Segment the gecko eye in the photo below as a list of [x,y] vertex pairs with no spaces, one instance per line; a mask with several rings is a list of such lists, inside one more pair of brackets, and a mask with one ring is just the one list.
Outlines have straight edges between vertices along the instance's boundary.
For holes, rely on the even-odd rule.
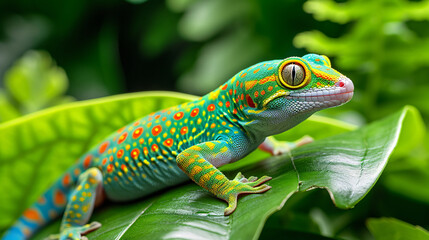
[[279,74],[278,83],[283,87],[291,89],[297,89],[301,88],[305,86],[309,83],[311,78],[311,74],[308,68],[298,59],[285,60],[287,61],[282,63],[279,69]]
[[288,85],[294,87],[298,86],[304,81],[305,77],[305,71],[302,66],[294,63],[289,63],[291,64],[288,64],[283,68],[282,73],[281,73],[284,80],[287,84]]

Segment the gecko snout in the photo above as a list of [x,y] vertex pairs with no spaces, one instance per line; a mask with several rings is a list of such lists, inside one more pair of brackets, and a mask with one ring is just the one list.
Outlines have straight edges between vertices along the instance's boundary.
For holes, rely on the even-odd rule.
[[335,83],[335,86],[338,87],[343,88],[342,92],[347,93],[353,92],[354,90],[354,86],[352,81],[348,78],[344,76],[343,76],[339,78],[338,82]]

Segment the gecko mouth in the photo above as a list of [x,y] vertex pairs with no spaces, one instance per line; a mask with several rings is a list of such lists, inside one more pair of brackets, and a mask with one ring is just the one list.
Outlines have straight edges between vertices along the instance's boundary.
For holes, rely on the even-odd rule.
[[312,103],[325,107],[331,107],[343,104],[351,100],[353,96],[354,86],[351,80],[345,77],[341,77],[335,85],[335,86],[325,88],[315,89],[317,90],[312,89],[301,91],[296,91],[289,94],[286,98],[289,99],[301,102]]

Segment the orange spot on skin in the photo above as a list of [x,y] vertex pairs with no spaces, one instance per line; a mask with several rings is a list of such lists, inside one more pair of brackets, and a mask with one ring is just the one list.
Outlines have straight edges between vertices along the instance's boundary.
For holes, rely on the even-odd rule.
[[142,127],[138,127],[140,128],[135,129],[132,135],[132,138],[135,139],[139,137],[143,132],[143,128]]
[[173,128],[170,129],[170,133],[173,134],[174,134],[176,130],[177,129],[173,127]]
[[105,165],[107,162],[107,158],[105,158],[102,160],[102,164]]
[[261,95],[265,95],[265,90],[262,90],[261,93]]
[[216,107],[215,106],[214,104],[209,104],[211,105],[208,105],[207,109],[209,112],[214,111]]
[[67,173],[64,177],[62,182],[64,186],[68,186],[70,183],[70,175],[68,174]]
[[254,87],[258,82],[257,80],[252,80],[254,81],[249,81],[245,83],[245,87],[247,91],[248,90]]
[[215,122],[214,124],[213,122],[210,127],[211,128],[215,128],[216,126]]
[[147,124],[147,128],[151,127],[152,126],[152,122],[150,122]]
[[230,102],[228,100],[225,104],[226,107],[230,107]]
[[101,144],[99,148],[99,153],[101,154],[105,152],[109,144],[109,142],[105,142]]
[[116,155],[117,155],[117,159],[118,157],[119,159],[123,157],[124,153],[124,151],[125,150],[122,149],[118,150],[118,151]]
[[75,176],[78,176],[80,173],[80,169],[76,168],[74,171]]
[[24,215],[26,219],[36,222],[40,221],[41,219],[42,221],[40,214],[37,210],[33,209],[30,208],[25,211],[23,215]]
[[129,169],[125,166],[127,165],[122,164],[121,167],[122,170],[126,173],[128,170]]
[[230,89],[229,92],[230,95],[232,95],[232,89]]
[[107,167],[107,172],[110,173],[114,170],[114,165],[113,164],[109,164]]
[[125,126],[117,130],[118,133],[121,133],[125,128]]
[[191,112],[190,116],[193,117],[197,116],[199,112],[199,109],[198,108],[194,108]]
[[151,150],[155,152],[159,150],[159,148],[157,144],[153,144],[151,147]]
[[259,83],[260,84],[265,84],[267,82],[272,81],[276,81],[276,79],[275,75],[271,75],[271,76],[266,77],[260,80]]
[[189,127],[185,126],[181,128],[180,132],[183,136],[184,135],[188,132],[188,128]]
[[257,91],[255,91],[254,96],[257,97],[259,96],[259,92]]
[[155,119],[159,119],[160,117],[160,115],[156,115],[155,118]]
[[162,121],[165,121],[166,119],[166,117],[164,117],[163,116]]
[[131,156],[133,159],[137,159],[140,153],[140,150],[136,148],[131,151]]
[[172,147],[173,143],[173,139],[169,138],[167,139],[163,142],[164,145],[168,147]]
[[147,147],[144,147],[143,150],[143,154],[144,152],[145,156],[147,156],[149,152],[148,151]]
[[160,132],[161,134],[162,128],[162,126],[160,125],[156,125],[158,126],[154,126],[152,129],[152,135],[155,136],[157,136]]
[[269,86],[268,89],[268,91],[272,91],[273,87],[271,86]]
[[243,73],[241,76],[241,78],[244,78],[247,74],[248,73]]
[[124,132],[119,138],[117,142],[119,144],[120,144],[126,140],[128,133],[126,132]]
[[59,190],[56,190],[54,196],[54,203],[59,206],[62,206],[66,204],[66,198],[63,192]]
[[218,104],[221,108],[223,105],[223,103],[222,102],[218,102]]
[[88,155],[84,160],[83,165],[85,169],[89,168],[90,164],[91,164],[92,156],[93,155]]
[[319,59],[315,59],[316,62],[319,62],[321,60]]
[[172,117],[176,120],[179,120],[183,118],[184,115],[183,112],[178,112]]
[[255,74],[261,70],[259,69],[257,69],[252,72]]
[[233,109],[233,114],[237,114],[237,110],[235,109]]
[[224,90],[226,90],[228,86],[226,83],[221,89]]
[[112,162],[113,162],[114,159],[112,155],[110,156],[109,157],[109,161]]
[[140,138],[139,141],[140,144],[143,144],[144,143],[144,139],[142,138]]

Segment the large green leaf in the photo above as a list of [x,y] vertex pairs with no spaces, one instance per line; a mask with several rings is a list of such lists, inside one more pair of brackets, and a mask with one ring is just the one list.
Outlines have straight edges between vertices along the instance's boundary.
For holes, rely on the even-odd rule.
[[[223,169],[230,178],[240,169],[246,176],[267,174],[274,177],[269,183],[273,189],[264,194],[241,197],[237,211],[229,217],[223,217],[224,203],[192,183],[165,191],[149,198],[128,204],[108,204],[95,212],[93,219],[103,222],[103,227],[89,235],[92,239],[113,239],[121,235],[125,239],[141,239],[141,235],[153,238],[179,238],[185,236],[212,239],[224,238],[241,239],[254,238],[258,236],[267,217],[282,207],[289,196],[300,189],[304,190],[312,186],[328,188],[339,207],[352,207],[368,192],[380,175],[398,139],[403,121],[410,108],[406,108],[396,114],[356,131],[347,132],[354,127],[335,121],[329,122],[326,118],[318,117],[311,118],[301,126],[308,127],[308,134],[321,137],[343,132],[294,150],[291,154],[293,161],[287,156],[267,157],[261,153],[255,153],[256,160],[248,158],[233,164]],[[2,169],[6,167],[12,172],[19,175],[1,175],[1,181],[15,188],[15,199],[9,196],[1,198],[6,207],[0,208],[2,216],[16,216],[18,211],[30,203],[26,198],[33,198],[55,177],[43,175],[50,169],[60,175],[59,169],[63,169],[73,162],[76,157],[112,130],[153,110],[158,109],[190,99],[189,96],[168,97],[155,94],[137,94],[73,104],[69,106],[48,111],[0,126],[0,133],[7,132],[12,143],[0,148]],[[32,171],[28,168],[26,173],[13,169],[12,161],[5,161],[2,154],[16,151],[17,155],[9,154],[21,167],[30,164],[36,171],[29,180],[24,178]],[[43,146],[45,151],[62,152],[61,160],[70,154],[69,162],[59,164],[54,154],[48,154],[46,158],[28,153]],[[58,221],[40,232],[39,238],[58,231]],[[23,189],[7,177],[16,179],[20,175],[29,186]],[[26,128],[31,134],[24,138],[19,135],[22,128]],[[46,184],[33,191],[31,181],[38,185],[42,182]],[[17,158],[21,149],[26,149],[25,158]],[[279,136],[295,139],[300,136],[287,134]],[[300,134],[306,129],[298,126],[294,131]],[[22,191],[32,189],[29,197]],[[331,129],[332,133],[316,134]],[[24,203],[17,207],[12,201]],[[35,134],[42,128],[44,134]],[[309,127],[305,124],[315,125],[320,127]],[[364,181],[360,176],[371,180]],[[55,166],[43,166],[48,163]],[[7,207],[15,210],[7,211]]]
[[429,232],[422,228],[418,226],[414,226],[408,223],[392,218],[386,218],[374,219],[368,219],[367,225],[370,231],[374,236],[376,240],[406,240],[410,239],[415,240],[425,240],[429,239]]

